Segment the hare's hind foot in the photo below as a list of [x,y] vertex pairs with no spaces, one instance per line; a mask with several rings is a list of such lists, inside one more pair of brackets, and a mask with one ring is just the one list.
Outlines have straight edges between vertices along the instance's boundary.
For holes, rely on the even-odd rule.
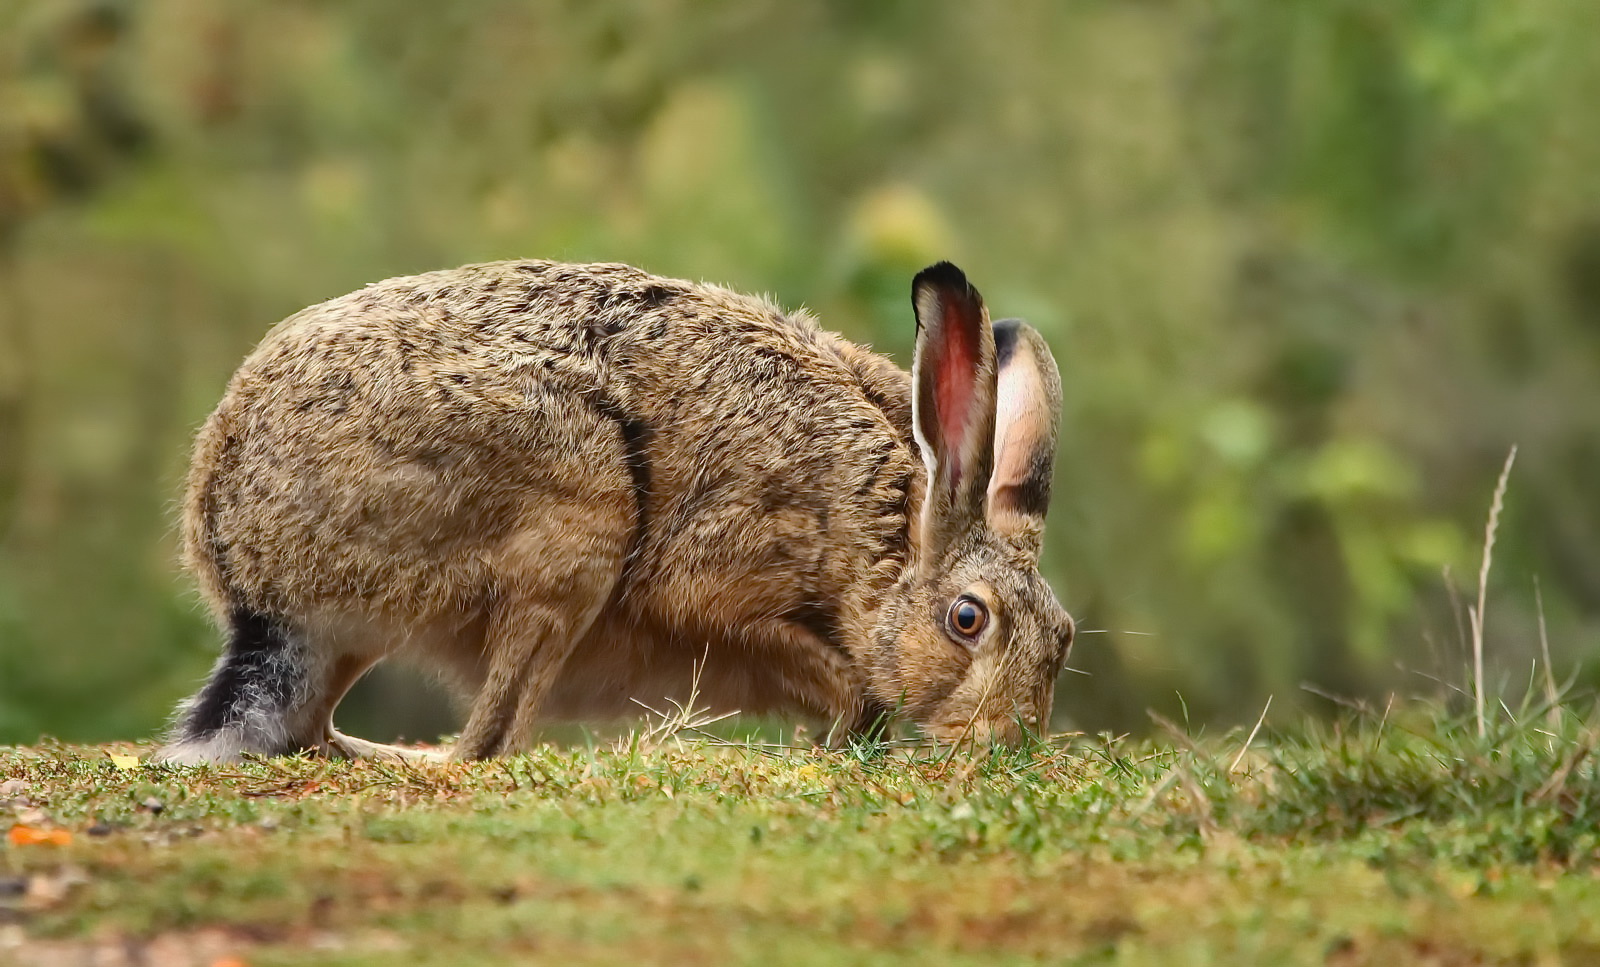
[[398,764],[410,764],[447,761],[448,755],[444,750],[410,748],[370,742],[331,729],[322,750],[330,755],[353,760],[363,759]]
[[444,750],[408,748],[371,742],[343,734],[335,730],[320,743],[303,745],[292,749],[285,748],[276,753],[247,748],[236,733],[221,731],[203,737],[181,738],[167,744],[153,758],[158,763],[176,765],[222,764],[240,761],[246,756],[303,753],[350,760],[368,760],[396,764],[415,764],[446,761],[448,757]]

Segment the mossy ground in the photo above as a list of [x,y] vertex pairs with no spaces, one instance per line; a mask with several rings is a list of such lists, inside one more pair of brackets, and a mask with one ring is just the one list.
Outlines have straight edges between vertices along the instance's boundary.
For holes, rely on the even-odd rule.
[[71,833],[70,843],[0,844],[0,964],[182,964],[847,963],[1364,964],[1600,964],[1600,802],[1592,726],[1565,711],[1498,726],[1487,738],[1436,709],[1422,708],[1258,738],[1243,755],[1244,735],[1136,741],[1081,737],[1017,751],[952,755],[928,748],[841,752],[736,744],[689,736],[546,748],[507,762],[421,767],[283,759],[215,769],[172,769],[111,759],[149,753],[144,746],[0,748],[0,824]]

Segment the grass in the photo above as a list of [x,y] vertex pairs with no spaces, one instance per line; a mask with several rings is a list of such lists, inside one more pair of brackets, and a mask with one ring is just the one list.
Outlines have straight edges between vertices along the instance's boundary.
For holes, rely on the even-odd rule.
[[505,763],[420,767],[283,759],[221,769],[178,770],[111,760],[146,748],[50,746],[0,750],[0,821],[71,832],[70,844],[0,845],[0,963],[324,964],[679,963],[1201,964],[1600,963],[1600,779],[1593,756],[1600,728],[1567,706],[1527,707],[1493,720],[1480,740],[1474,712],[1416,703],[1280,733],[1193,738],[1176,730],[1151,742],[1084,737],[1012,751],[953,756],[927,748],[826,752],[646,733],[607,747],[545,747]]

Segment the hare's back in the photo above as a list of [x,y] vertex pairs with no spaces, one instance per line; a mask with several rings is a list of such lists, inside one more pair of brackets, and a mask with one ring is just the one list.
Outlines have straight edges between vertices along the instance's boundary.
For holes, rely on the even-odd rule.
[[914,466],[905,435],[865,390],[849,346],[801,316],[725,289],[656,277],[625,266],[512,261],[389,280],[309,309],[280,324],[242,366],[197,445],[186,525],[188,555],[202,573],[227,565],[221,583],[268,608],[356,595],[391,599],[409,610],[442,607],[493,581],[486,549],[510,536],[550,495],[591,496],[595,514],[626,514],[637,531],[630,599],[648,610],[694,609],[706,589],[718,587],[722,611],[765,611],[818,597],[854,580],[863,560],[892,552],[904,534],[904,500]]

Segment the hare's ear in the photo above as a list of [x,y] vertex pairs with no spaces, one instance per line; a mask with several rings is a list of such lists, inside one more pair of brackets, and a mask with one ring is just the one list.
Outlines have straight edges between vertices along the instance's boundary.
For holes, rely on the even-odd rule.
[[932,567],[960,536],[985,519],[985,492],[990,478],[994,452],[996,383],[995,340],[982,299],[960,270],[946,261],[920,271],[913,281],[912,298],[918,325],[913,371],[915,432],[928,472],[928,484],[922,512],[920,566]]
[[989,526],[995,531],[1031,545],[1037,555],[1049,502],[1059,429],[1062,394],[1059,370],[1047,345],[1038,332],[1019,319],[1006,319],[993,324],[998,372],[993,469],[987,492]]

